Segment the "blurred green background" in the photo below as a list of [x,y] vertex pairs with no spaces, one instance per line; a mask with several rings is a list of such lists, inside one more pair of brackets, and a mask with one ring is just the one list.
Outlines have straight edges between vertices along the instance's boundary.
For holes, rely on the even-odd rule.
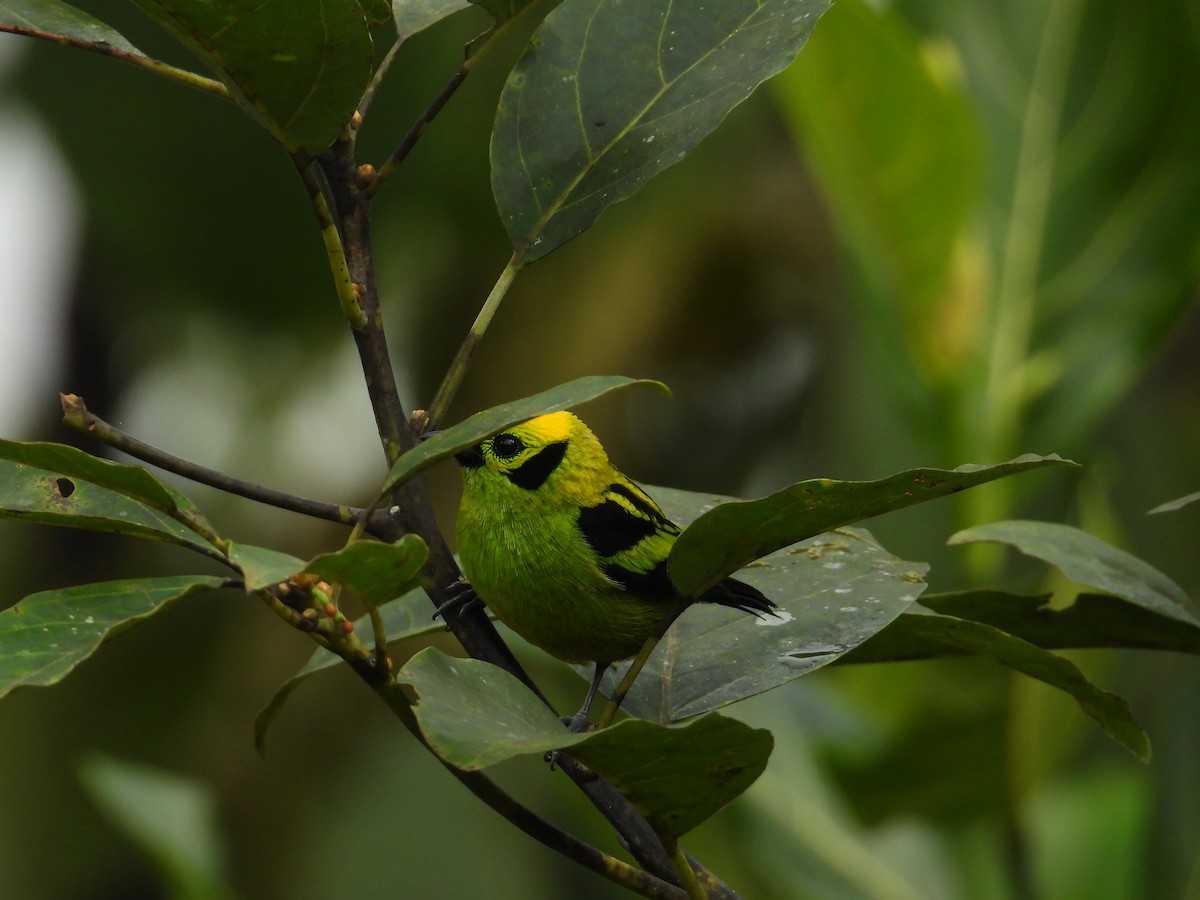
[[[799,61],[743,105],[692,155],[515,282],[456,404],[454,417],[585,374],[627,374],[667,380],[676,397],[616,395],[583,411],[623,470],[642,481],[753,496],[806,477],[876,478],[907,467],[996,462],[1025,451],[1061,453],[1085,464],[1079,474],[1036,473],[870,523],[876,537],[902,558],[931,561],[933,590],[992,583],[1023,590],[1065,589],[1020,560],[944,546],[955,528],[1018,515],[1074,523],[1145,558],[1198,596],[1200,506],[1148,517],[1146,509],[1200,488],[1200,7],[1184,0],[1142,6],[1107,0],[911,0],[882,5],[843,0],[823,19]],[[309,496],[361,505],[385,472],[351,343],[343,327],[303,191],[281,152],[233,107],[98,56],[13,38],[0,41],[0,147],[11,152],[19,134],[70,187],[2,211],[18,230],[53,201],[60,228],[13,264],[64,290],[41,300],[5,281],[1,329],[16,336],[45,309],[53,314],[0,387],[6,437],[74,441],[57,423],[56,390],[79,392],[93,410],[147,441],[210,466]],[[103,799],[114,759],[179,775],[202,789],[220,839],[188,838],[232,897],[623,897],[515,832],[458,787],[347,673],[317,678],[294,695],[259,759],[252,746],[253,716],[312,646],[244,597],[229,593],[194,597],[120,638],[57,687],[21,691],[0,703],[0,886],[13,899],[204,896],[204,882],[171,886]],[[824,670],[730,711],[776,733],[773,762],[749,794],[684,840],[687,848],[751,898],[1200,898],[1200,661],[1168,653],[1070,653],[1092,678],[1127,697],[1154,744],[1154,762],[1142,766],[1109,741],[1067,698],[981,662],[957,661]],[[490,199],[487,144],[497,94],[520,40],[489,57],[436,122],[376,206],[377,265],[400,380],[410,407],[425,405],[509,251]],[[195,570],[186,554],[124,540],[0,522],[1,607],[39,589],[106,578]],[[381,159],[459,63],[461,46],[486,21],[474,10],[410,42],[359,141],[365,159]],[[339,544],[338,530],[184,485],[228,536],[307,555]],[[536,762],[501,768],[497,778],[550,818],[618,853],[596,817],[561,779]],[[188,58],[126,3],[80,3],[151,54],[184,64]],[[517,650],[568,706],[582,684],[535,650]],[[458,478],[449,465],[432,476],[445,524],[452,524]]]

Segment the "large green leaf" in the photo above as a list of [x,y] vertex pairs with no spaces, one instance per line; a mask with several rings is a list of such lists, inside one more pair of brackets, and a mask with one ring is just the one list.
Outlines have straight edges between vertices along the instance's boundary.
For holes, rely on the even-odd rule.
[[338,552],[319,555],[308,563],[305,570],[333,582],[340,583],[354,590],[370,605],[378,606],[398,596],[412,586],[412,582],[428,555],[428,549],[424,541],[415,534],[408,534],[393,544],[367,540],[354,541]]
[[491,146],[493,192],[506,230],[520,260],[526,263],[543,256],[586,229],[610,205],[629,196],[660,171],[682,159],[763,81],[790,64],[829,4],[824,0],[638,0],[571,0],[546,16],[507,81],[500,98]]
[[228,85],[236,99],[289,151],[313,157],[331,144],[354,112],[372,74],[373,50],[368,21],[359,0],[133,0],[193,50]]
[[481,411],[456,424],[433,435],[399,458],[386,477],[381,492],[387,492],[440,461],[447,459],[511,425],[539,415],[569,408],[596,398],[613,390],[633,385],[647,386],[664,393],[670,392],[661,382],[618,376],[585,376],[534,395]]
[[[884,551],[865,530],[847,528],[817,536],[769,555],[737,574],[738,578],[758,588],[779,605],[778,616],[759,617],[708,604],[694,604],[676,621],[639,675],[622,707],[635,715],[663,723],[691,717],[785,684],[833,661],[883,629],[922,593],[927,565],[902,560]],[[655,487],[650,491],[672,520],[684,524],[725,498]],[[614,687],[627,666],[621,665],[606,678],[607,689]]]
[[193,575],[135,579],[84,585],[30,595],[11,608],[0,612],[0,697],[19,686],[50,685],[59,681],[96,650],[101,643],[117,635],[176,601],[202,591],[216,589],[225,582],[221,577]]
[[1121,697],[1096,687],[1072,662],[992,626],[976,622],[931,613],[902,616],[904,632],[920,641],[945,645],[957,651],[993,659],[1008,667],[1066,692],[1074,698],[1085,712],[1096,720],[1111,737],[1143,761],[1148,761],[1150,754],[1149,739],[1133,719],[1127,702]]
[[25,521],[117,533],[173,543],[223,561],[224,557],[214,546],[170,515],[141,501],[85,480],[23,463],[0,458],[0,518],[13,518]]
[[40,442],[17,442],[0,439],[0,458],[90,482],[162,511],[210,541],[216,539],[215,531],[192,501],[178,491],[164,483],[143,467],[104,460],[68,445]]
[[1184,591],[1165,575],[1146,562],[1079,529],[1063,524],[1022,520],[1012,520],[993,523],[963,530],[952,536],[948,542],[953,545],[985,541],[1009,544],[1024,553],[1054,565],[1071,580],[1083,585],[1111,593],[1159,615],[1193,626],[1200,624],[1200,616]]
[[1055,455],[1045,456],[1027,454],[1010,461],[994,465],[964,465],[951,470],[921,468],[907,471],[873,482],[841,482],[828,479],[815,479],[794,484],[760,500],[721,503],[701,516],[680,535],[669,556],[669,570],[672,581],[683,596],[696,596],[746,564],[773,551],[822,532],[884,513],[938,498],[1000,478],[1048,465],[1075,465]]
[[[922,595],[918,605],[942,614],[989,625],[1046,649],[1116,648],[1165,650],[1200,654],[1200,622],[1189,623],[1163,615],[1122,598],[1104,594],[1079,594],[1068,607],[1051,607],[1051,595],[1022,595],[990,590],[977,590]],[[907,612],[870,640],[838,661],[848,663],[931,658],[960,652],[943,643],[932,643],[908,626],[912,619]]]
[[109,52],[140,56],[145,56],[117,31],[89,14],[58,0],[0,0],[0,30],[46,38],[53,41],[59,36]]
[[398,39],[405,40],[455,13],[472,6],[472,0],[395,0],[392,5],[393,15],[396,26]]
[[228,856],[212,790],[200,783],[171,773],[99,755],[86,758],[80,766],[81,781],[96,803],[155,864],[165,885],[171,886],[166,896],[196,900],[234,900],[235,895],[225,879]]
[[398,675],[399,682],[413,686],[418,696],[415,712],[424,737],[443,760],[462,769],[479,769],[518,756],[564,749],[619,788],[651,822],[677,836],[690,830],[745,790],[764,769],[773,745],[770,733],[712,713],[682,727],[669,728],[632,719],[597,732],[573,735],[516,677],[488,663],[470,659],[455,659],[430,648],[414,656]]

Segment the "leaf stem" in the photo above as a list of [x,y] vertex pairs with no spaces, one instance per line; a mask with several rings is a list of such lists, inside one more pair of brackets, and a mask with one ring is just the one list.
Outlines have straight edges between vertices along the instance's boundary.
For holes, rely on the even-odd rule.
[[692,600],[688,598],[681,598],[660,624],[653,635],[647,639],[623,676],[612,696],[598,724],[600,728],[608,727],[612,723],[621,704],[656,647],[672,624],[691,604]]
[[27,36],[108,56],[134,64],[158,75],[230,101],[233,97],[226,85],[219,81],[187,70],[181,69],[138,52],[132,52],[103,41],[92,41],[75,38],[71,36],[13,24],[1,24],[0,31]]
[[365,119],[384,78],[405,42],[404,40],[396,40],[391,45],[375,70],[359,104],[358,111],[361,117]]
[[93,437],[103,443],[159,468],[196,482],[268,505],[312,517],[346,525],[352,525],[363,511],[357,508],[305,498],[239,479],[170,454],[127,434],[89,411],[81,399],[72,395],[63,395],[64,423],[75,430]]
[[449,368],[430,405],[426,419],[429,427],[436,428],[444,417],[453,401],[482,339],[494,315],[512,283],[520,267],[521,253],[513,254],[491,290]]
[[670,856],[677,878],[690,900],[707,900],[708,894],[700,884],[695,873],[677,841],[668,833],[660,831],[659,834]]

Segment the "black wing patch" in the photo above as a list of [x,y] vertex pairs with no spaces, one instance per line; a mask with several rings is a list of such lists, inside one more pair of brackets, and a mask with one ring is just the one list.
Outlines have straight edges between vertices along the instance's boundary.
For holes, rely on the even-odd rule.
[[512,483],[524,489],[535,490],[541,486],[562,461],[567,449],[567,442],[563,441],[547,445],[514,470],[506,473]]
[[[647,537],[653,535],[658,527],[655,520],[643,517],[631,511],[615,499],[608,499],[593,507],[582,507],[577,525],[588,544],[602,557],[606,558],[631,548]],[[609,490],[624,494],[620,485],[612,485]]]
[[606,564],[602,570],[606,576],[627,590],[648,597],[656,597],[671,598],[676,596],[676,592],[668,577],[666,561],[657,564],[653,569],[643,573],[633,572],[618,564]]

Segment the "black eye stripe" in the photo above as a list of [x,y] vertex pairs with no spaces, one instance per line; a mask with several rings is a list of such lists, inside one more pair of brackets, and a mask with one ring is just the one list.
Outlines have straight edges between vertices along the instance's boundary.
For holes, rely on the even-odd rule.
[[519,487],[529,490],[535,490],[541,486],[562,461],[568,445],[564,442],[548,444],[512,471],[505,473],[511,482]]

